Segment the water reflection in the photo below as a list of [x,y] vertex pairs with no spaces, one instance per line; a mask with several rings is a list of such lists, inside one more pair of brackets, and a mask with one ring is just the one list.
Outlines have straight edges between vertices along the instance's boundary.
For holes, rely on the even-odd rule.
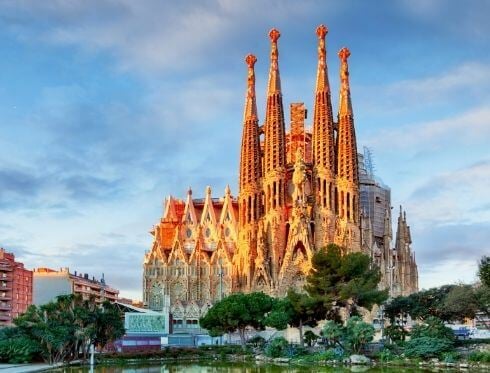
[[81,367],[73,367],[58,369],[50,371],[52,373],[153,373],[297,373],[316,372],[314,373],[351,372],[386,373],[418,373],[436,371],[429,369],[407,368],[396,367],[392,368],[366,367],[352,367],[348,368],[334,367],[306,366],[298,367],[270,365],[258,365],[251,363],[201,363],[184,364],[180,363],[170,363],[147,365],[106,366],[96,366],[93,371],[89,368]]

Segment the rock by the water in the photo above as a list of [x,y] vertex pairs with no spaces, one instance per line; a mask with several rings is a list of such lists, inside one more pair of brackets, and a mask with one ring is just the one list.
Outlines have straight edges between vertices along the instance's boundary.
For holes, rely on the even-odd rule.
[[370,364],[371,360],[367,357],[363,355],[351,355],[349,358],[351,364],[356,365],[363,365]]

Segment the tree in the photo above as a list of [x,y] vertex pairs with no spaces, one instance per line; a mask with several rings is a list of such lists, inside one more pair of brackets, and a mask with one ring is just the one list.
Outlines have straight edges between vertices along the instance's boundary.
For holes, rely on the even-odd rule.
[[121,321],[121,313],[115,305],[106,300],[100,307],[96,309],[94,327],[95,329],[94,344],[98,345],[101,350],[110,342],[122,337],[125,332],[124,325]]
[[388,339],[393,342],[396,343],[404,342],[406,338],[406,337],[409,333],[407,331],[402,325],[392,324],[385,328],[384,332]]
[[308,346],[309,347],[311,347],[316,340],[320,337],[317,335],[312,331],[311,330],[307,330],[304,334],[304,339]]
[[412,357],[419,357],[423,358],[438,357],[444,352],[448,352],[453,349],[455,340],[454,334],[451,329],[444,325],[443,321],[433,316],[427,318],[423,324],[417,325],[412,330],[410,340],[405,343],[404,351],[407,356]]
[[322,337],[326,340],[327,346],[331,347],[335,347],[336,343],[342,347],[340,340],[343,334],[343,330],[342,325],[338,323],[333,320],[328,320],[323,327],[322,332]]
[[347,309],[349,315],[357,312],[357,308],[360,307],[371,309],[374,304],[380,304],[387,299],[388,295],[386,290],[378,290],[378,285],[381,278],[381,274],[379,270],[372,262],[368,255],[360,253],[350,253],[342,256],[340,247],[334,244],[329,244],[326,249],[320,250],[313,255],[312,262],[312,269],[306,281],[305,289],[310,296],[322,301],[326,305],[335,306],[329,316],[335,319],[335,312],[339,307],[343,307]]
[[327,321],[323,328],[322,333],[323,338],[325,338],[327,342],[327,346],[332,347],[339,346],[343,349],[348,349],[354,353],[359,353],[365,345],[373,339],[375,331],[372,325],[362,321],[362,318],[358,316],[353,316],[348,319],[345,326],[332,320]]
[[204,328],[208,330],[211,336],[218,336],[236,331],[239,332],[242,347],[245,348],[245,331],[247,327],[252,327],[257,330],[263,330],[265,326],[265,320],[273,305],[273,299],[269,296],[261,292],[248,293],[250,294],[237,293],[231,294],[215,304],[208,311],[205,316],[200,319],[200,325]]
[[350,348],[351,351],[355,353],[360,353],[366,344],[372,341],[375,333],[374,327],[372,325],[362,321],[362,318],[358,316],[354,316],[349,318],[344,329],[344,334],[343,338]]
[[390,319],[393,324],[396,318],[408,314],[414,319],[424,320],[432,316],[436,317],[444,321],[449,321],[454,318],[454,314],[445,305],[446,298],[456,285],[445,285],[438,288],[433,288],[415,293],[405,297],[400,296],[390,301],[385,307],[385,313]]
[[479,264],[478,275],[479,278],[483,286],[490,287],[490,256],[483,256],[480,260]]
[[431,337],[436,338],[447,339],[453,341],[455,339],[453,331],[449,328],[445,326],[443,321],[437,318],[432,316],[427,318],[424,323],[414,326],[410,335],[412,339],[424,337]]
[[456,285],[447,294],[443,302],[443,306],[448,319],[451,321],[464,321],[465,318],[474,319],[479,309],[479,303],[473,286],[469,285]]
[[266,324],[280,330],[284,329],[289,325],[298,329],[300,338],[300,345],[304,347],[303,326],[316,326],[318,321],[324,319],[327,311],[323,300],[309,296],[306,294],[301,294],[290,288],[285,298],[276,301],[271,312],[266,319]]
[[[84,300],[78,295],[64,295],[57,297],[56,301],[38,307],[30,306],[25,313],[14,320],[18,332],[38,344],[44,360],[51,364],[64,361],[79,359],[81,350],[83,357],[86,357],[90,344],[99,342],[102,347],[108,342],[125,334],[121,316],[112,304],[99,307],[94,300]],[[111,317],[107,318],[100,315],[106,316],[110,313]],[[107,309],[112,310],[106,314]]]

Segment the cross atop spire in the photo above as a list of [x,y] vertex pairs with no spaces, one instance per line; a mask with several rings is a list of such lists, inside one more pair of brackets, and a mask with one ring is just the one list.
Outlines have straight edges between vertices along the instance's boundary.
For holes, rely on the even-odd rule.
[[339,105],[339,116],[348,115],[352,116],[353,114],[350,94],[349,75],[348,65],[348,61],[347,61],[351,54],[348,48],[344,47],[337,53],[341,61],[340,75],[341,85]]
[[278,55],[279,57],[277,42],[281,34],[277,29],[273,28],[269,33],[269,37],[271,41],[271,51],[270,56],[271,62],[269,75],[268,90],[268,96],[277,93],[281,93],[281,88],[279,72],[278,61]]

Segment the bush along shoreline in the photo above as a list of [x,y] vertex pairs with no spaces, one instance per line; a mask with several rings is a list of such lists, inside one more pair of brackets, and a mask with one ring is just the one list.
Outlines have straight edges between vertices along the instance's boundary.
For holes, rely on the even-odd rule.
[[130,353],[106,353],[97,355],[96,362],[100,365],[126,365],[169,362],[238,362],[258,364],[270,364],[304,366],[318,365],[323,366],[342,366],[361,365],[395,367],[433,367],[466,368],[486,370],[490,369],[490,351],[481,351],[475,350],[466,354],[462,353],[457,349],[453,352],[445,353],[438,357],[423,359],[416,357],[409,357],[390,348],[385,348],[378,352],[371,354],[351,354],[338,348],[328,348],[320,350],[316,347],[310,348],[302,348],[297,345],[289,344],[284,338],[276,338],[262,346],[256,347],[249,343],[246,349],[236,345],[188,347],[167,347],[159,351]]

